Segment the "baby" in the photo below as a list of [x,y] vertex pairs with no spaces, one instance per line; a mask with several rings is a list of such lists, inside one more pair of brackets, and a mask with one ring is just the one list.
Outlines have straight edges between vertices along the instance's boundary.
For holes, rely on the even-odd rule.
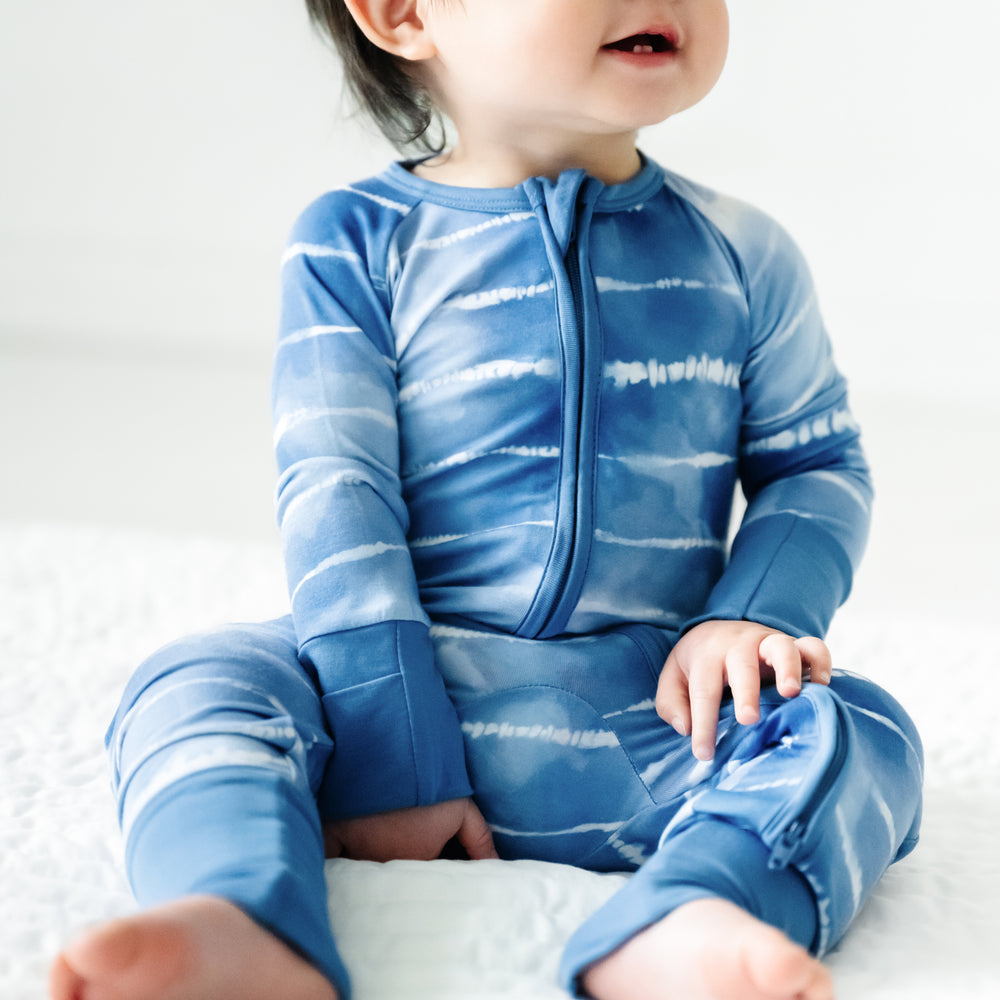
[[[431,859],[461,849],[470,858],[531,858],[637,874],[568,941],[559,976],[569,994],[603,1000],[828,1000],[832,979],[818,959],[841,938],[885,869],[917,843],[922,763],[919,736],[900,705],[868,680],[834,670],[822,635],[847,593],[868,532],[870,477],[805,265],[790,238],[766,215],[666,171],[637,150],[637,131],[697,104],[715,85],[727,56],[728,24],[724,0],[308,0],[312,16],[337,42],[354,95],[397,144],[423,143],[427,154],[318,199],[297,221],[283,261],[283,317],[273,376],[279,512],[293,611],[287,618],[190,637],[156,653],[132,678],[108,736],[130,880],[142,911],[73,942],[52,966],[53,1000],[329,1000],[351,989],[327,921],[323,857]],[[730,545],[729,519],[737,483],[748,508]],[[438,119],[449,121],[447,145],[430,137]]]

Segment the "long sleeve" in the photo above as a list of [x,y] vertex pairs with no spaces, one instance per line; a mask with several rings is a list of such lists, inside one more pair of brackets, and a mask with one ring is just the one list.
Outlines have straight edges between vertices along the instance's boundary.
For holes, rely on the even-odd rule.
[[837,607],[846,599],[867,538],[873,489],[857,425],[848,408],[846,382],[836,368],[808,269],[796,246],[778,225],[756,212],[751,227],[738,212],[728,228],[734,234],[749,305],[750,347],[741,382],[743,405],[739,463],[740,477],[748,505],[724,572],[711,593],[703,613],[686,627],[711,618],[755,620],[795,635],[824,634]]
[[316,671],[336,744],[327,782],[337,801],[322,803],[326,815],[359,815],[446,800],[470,794],[460,727],[434,662],[427,617],[421,606],[406,538],[409,522],[400,487],[394,342],[377,244],[406,211],[406,205],[391,206],[336,191],[312,205],[298,221],[284,258],[281,334],[276,352],[273,383],[274,441],[279,470],[277,509],[301,659]]

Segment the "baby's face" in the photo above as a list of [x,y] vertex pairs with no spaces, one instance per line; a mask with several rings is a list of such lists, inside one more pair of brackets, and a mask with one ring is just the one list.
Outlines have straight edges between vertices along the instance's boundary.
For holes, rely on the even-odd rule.
[[724,0],[423,0],[422,15],[438,53],[425,67],[440,102],[462,133],[464,128],[493,129],[497,137],[537,128],[597,136],[625,132],[659,122],[699,102],[713,87],[723,69],[728,45],[728,15]]

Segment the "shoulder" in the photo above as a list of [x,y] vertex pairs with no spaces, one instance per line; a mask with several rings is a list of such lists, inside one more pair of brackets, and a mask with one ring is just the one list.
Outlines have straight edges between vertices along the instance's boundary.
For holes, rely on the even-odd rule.
[[367,255],[376,247],[383,244],[419,202],[411,193],[393,183],[391,168],[376,176],[333,189],[321,195],[308,204],[295,221],[289,234],[286,255],[314,248],[351,251]]
[[748,284],[752,286],[762,280],[783,282],[808,280],[808,269],[800,249],[783,225],[766,212],[747,202],[707,187],[668,170],[663,170],[664,185],[674,196],[684,202],[714,230],[736,261]]

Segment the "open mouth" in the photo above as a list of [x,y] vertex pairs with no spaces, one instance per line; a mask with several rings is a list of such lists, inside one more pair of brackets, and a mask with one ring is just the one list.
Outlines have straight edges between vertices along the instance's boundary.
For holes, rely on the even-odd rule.
[[676,44],[673,39],[664,34],[658,33],[641,33],[631,35],[603,46],[607,49],[629,53],[638,54],[670,53],[676,51]]

